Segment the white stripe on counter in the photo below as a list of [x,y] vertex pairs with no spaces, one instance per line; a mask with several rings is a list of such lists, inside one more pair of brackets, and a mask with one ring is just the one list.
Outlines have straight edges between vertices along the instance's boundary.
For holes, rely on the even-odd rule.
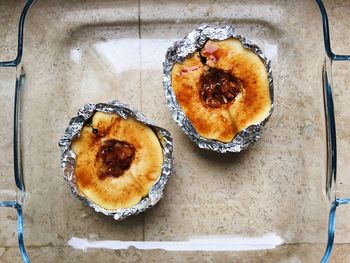
[[273,249],[282,244],[284,240],[275,233],[271,233],[258,237],[223,236],[204,236],[190,237],[188,241],[127,241],[111,240],[91,241],[81,238],[73,237],[68,241],[68,245],[76,249],[85,250],[89,248],[96,248],[117,250],[122,249],[126,249],[133,247],[143,250],[160,249],[170,251],[241,251],[262,250]]

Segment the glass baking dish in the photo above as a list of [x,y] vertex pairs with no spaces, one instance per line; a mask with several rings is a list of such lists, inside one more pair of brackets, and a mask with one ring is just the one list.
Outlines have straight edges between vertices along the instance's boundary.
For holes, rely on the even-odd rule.
[[[38,1],[26,1],[19,22],[18,41],[16,54],[17,33],[14,25],[22,7],[13,1],[0,2],[2,24],[9,26],[1,30],[0,79],[2,112],[1,147],[0,210],[0,261],[49,262],[155,262],[328,262],[333,245],[335,211],[339,205],[348,203],[347,195],[350,182],[345,176],[350,167],[347,160],[349,146],[346,108],[349,65],[349,56],[336,55],[331,51],[326,10],[321,1],[193,1]],[[259,141],[240,154],[222,154],[201,150],[184,135],[172,119],[167,107],[162,86],[162,64],[167,48],[201,24],[233,25],[238,33],[257,43],[272,62],[275,91],[275,109]],[[156,123],[172,132],[174,140],[175,171],[166,187],[165,197],[153,209],[119,222],[96,213],[73,197],[60,172],[60,152],[57,144],[70,119],[80,107],[89,102],[105,102],[118,99],[141,111]],[[331,24],[336,49],[346,53],[347,36],[338,32],[337,27],[346,32],[350,8],[346,2],[329,2],[325,4],[336,24]],[[345,205],[339,211],[335,249],[330,261],[337,262],[349,262],[350,232],[346,219],[350,214]],[[335,119],[337,123],[338,138],[335,132]]]

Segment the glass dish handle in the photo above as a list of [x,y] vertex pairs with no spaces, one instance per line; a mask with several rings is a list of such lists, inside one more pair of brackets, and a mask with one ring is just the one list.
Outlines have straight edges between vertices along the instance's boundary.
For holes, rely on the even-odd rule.
[[337,161],[336,130],[334,108],[332,89],[332,65],[333,61],[350,61],[350,55],[342,55],[336,54],[332,51],[331,46],[329,29],[328,16],[322,0],[315,0],[320,10],[323,26],[324,45],[327,56],[325,60],[322,73],[325,117],[326,123],[327,149],[327,168],[326,189],[327,197],[331,203],[328,224],[328,239],[326,249],[323,258],[321,259],[321,263],[328,263],[332,250],[334,242],[335,222],[335,216],[337,207],[340,205],[350,204],[350,198],[337,198],[336,193],[336,183]]
[[36,0],[28,0],[25,4],[21,14],[18,27],[18,31],[17,54],[15,59],[6,61],[0,61],[0,68],[16,68],[16,79],[15,92],[14,107],[13,140],[13,152],[14,174],[16,187],[16,191],[10,190],[0,190],[0,206],[10,206],[14,207],[17,205],[22,205],[26,196],[25,191],[25,187],[23,175],[22,164],[22,145],[21,134],[22,112],[22,98],[25,76],[23,68],[21,63],[23,51],[23,36],[25,20],[28,11],[32,5]]
[[23,51],[23,34],[26,14],[35,0],[27,0],[21,14],[18,29],[18,37],[17,54],[15,60],[4,61],[0,61],[0,68],[16,68],[16,74],[15,97],[14,102],[13,149],[14,174],[16,187],[16,190],[0,190],[0,207],[10,207],[16,209],[17,213],[17,228],[18,246],[24,263],[31,263],[25,248],[23,234],[23,219],[22,206],[26,196],[25,187],[22,169],[22,145],[21,134],[22,112],[22,100],[25,77],[24,71],[21,62]]

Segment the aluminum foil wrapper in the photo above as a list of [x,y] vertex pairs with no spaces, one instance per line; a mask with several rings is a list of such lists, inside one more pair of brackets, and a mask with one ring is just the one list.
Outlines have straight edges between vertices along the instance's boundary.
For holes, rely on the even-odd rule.
[[[69,185],[73,195],[78,198],[84,203],[92,208],[97,212],[99,212],[112,217],[116,220],[122,220],[129,216],[138,214],[155,205],[163,196],[164,189],[170,175],[173,173],[174,169],[172,153],[173,147],[172,136],[168,131],[151,123],[144,115],[137,111],[132,109],[127,105],[118,101],[113,101],[109,103],[87,104],[78,111],[77,116],[73,117],[65,131],[65,134],[59,142],[59,144],[61,151],[61,163],[62,175]],[[108,210],[101,207],[91,201],[78,189],[74,172],[75,162],[76,156],[74,152],[71,148],[71,144],[74,139],[78,137],[83,126],[96,111],[118,114],[120,116],[125,119],[132,118],[145,124],[152,128],[158,138],[162,148],[163,156],[163,162],[160,177],[151,189],[148,195],[142,199],[139,203],[132,207],[128,208],[112,210]]]
[[[208,25],[202,25],[190,33],[183,39],[175,42],[167,51],[164,63],[163,64],[163,86],[165,90],[165,95],[174,120],[182,129],[185,134],[201,148],[216,151],[221,153],[230,152],[239,152],[245,149],[260,138],[263,127],[272,113],[274,106],[273,80],[270,62],[264,55],[260,48],[255,44],[240,35],[235,35],[233,26],[219,27]],[[236,135],[236,136],[230,143],[223,143],[219,141],[205,138],[198,134],[185,114],[180,106],[177,102],[176,97],[171,84],[171,73],[174,64],[183,62],[186,58],[191,56],[195,52],[203,47],[208,40],[224,40],[232,37],[239,40],[240,40],[244,48],[248,48],[258,55],[267,68],[270,94],[272,104],[269,114],[261,123],[254,125],[248,127]]]

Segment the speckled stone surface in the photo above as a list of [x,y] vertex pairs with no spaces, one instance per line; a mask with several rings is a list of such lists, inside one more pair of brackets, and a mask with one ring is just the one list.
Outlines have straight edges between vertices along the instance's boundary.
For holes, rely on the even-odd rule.
[[[325,195],[326,152],[321,77],[324,55],[319,11],[313,1],[244,1],[201,1],[199,6],[196,1],[51,1],[37,1],[29,13],[25,30],[23,66],[26,75],[23,122],[23,149],[25,180],[29,195],[24,207],[25,225],[25,239],[29,255],[33,262],[184,262],[319,262],[325,247],[329,204]],[[218,154],[198,149],[181,131],[173,121],[166,105],[162,87],[162,63],[166,49],[177,39],[181,38],[195,27],[204,23],[232,24],[237,32],[256,42],[271,60],[275,84],[275,111],[266,127],[261,140],[240,154]],[[156,123],[170,130],[174,137],[175,173],[168,183],[164,199],[154,208],[141,215],[119,222],[95,213],[72,196],[60,173],[58,142],[69,120],[81,106],[89,102],[101,102],[118,99],[140,110]],[[284,244],[275,249],[250,252],[173,252],[158,250],[143,251],[135,249],[115,250],[90,249],[86,251],[72,249],[67,243],[73,236],[90,240],[158,241],[183,241],[192,236],[230,236],[259,237],[268,233],[274,233],[283,239]],[[349,161],[350,139],[348,128],[350,92],[348,92],[350,63],[334,63],[333,72],[338,134],[339,166],[338,196],[350,197]],[[0,189],[16,190],[12,178],[12,141],[11,137],[15,70],[0,68],[1,105],[6,114],[0,114],[0,132],[1,166]],[[0,32],[0,60],[13,58],[16,47],[16,32],[18,16],[22,3],[11,1],[1,1],[0,7]],[[350,3],[346,1],[329,1],[325,3],[330,15],[332,39],[336,51],[350,53],[349,38],[344,32],[349,32]],[[0,208],[0,262],[21,262],[16,241],[16,215],[13,210]],[[350,207],[340,207],[337,219],[336,242],[341,243],[335,247],[331,262],[350,262],[350,238]],[[11,198],[12,192],[2,192],[0,196]]]

